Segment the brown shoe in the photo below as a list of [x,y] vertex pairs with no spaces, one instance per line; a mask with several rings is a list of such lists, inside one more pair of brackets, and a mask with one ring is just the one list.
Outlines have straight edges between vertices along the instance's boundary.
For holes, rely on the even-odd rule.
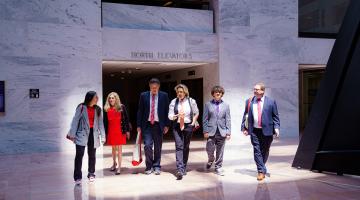
[[262,173],[258,173],[257,180],[260,181],[264,179],[265,179],[265,175]]

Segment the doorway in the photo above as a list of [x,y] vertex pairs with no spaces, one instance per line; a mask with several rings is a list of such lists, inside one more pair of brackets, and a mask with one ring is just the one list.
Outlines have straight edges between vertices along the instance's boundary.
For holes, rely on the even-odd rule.
[[326,68],[316,68],[314,69],[300,69],[299,78],[299,87],[300,85],[299,92],[300,99],[299,108],[300,113],[299,111],[300,117],[299,115],[300,123],[300,134],[302,133],[305,127],[307,122],[314,102],[316,97],[317,92],[320,86],[321,81],[324,75],[325,69]]
[[[160,90],[168,93],[170,101],[176,97],[176,93],[174,89],[177,84],[182,83],[188,86],[192,98],[196,99],[200,112],[199,123],[201,124],[202,120],[203,90],[203,77],[186,77],[189,68],[199,67],[204,65],[204,63],[173,63],[143,62],[103,61],[103,102],[105,102],[108,94],[113,91],[118,93],[121,99],[121,103],[125,105],[129,114],[132,127],[130,144],[134,142],[136,138],[136,119],[139,97],[141,93],[149,90],[148,83],[149,79],[154,77],[160,79],[161,83]],[[173,135],[171,130],[164,136],[164,140],[173,140]],[[194,134],[195,138],[202,138],[202,130],[197,130]]]

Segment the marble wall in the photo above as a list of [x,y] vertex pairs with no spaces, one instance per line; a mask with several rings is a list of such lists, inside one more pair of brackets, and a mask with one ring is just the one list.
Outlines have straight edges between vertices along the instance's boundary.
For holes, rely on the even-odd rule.
[[[0,80],[6,80],[6,112],[4,116],[0,116],[0,135],[1,141],[0,154],[27,153],[69,150],[73,150],[73,145],[64,139],[69,127],[70,120],[77,104],[83,100],[86,91],[91,90],[98,91],[101,95],[101,72],[101,0],[83,0],[51,1],[41,0],[25,1],[1,0],[0,5]],[[36,88],[40,90],[40,99],[29,99],[29,88]]]
[[[102,31],[103,59],[105,60],[154,61],[176,61],[203,62],[210,63],[218,61],[217,39],[216,35],[207,33],[172,32],[151,30],[143,30],[121,29],[104,27]],[[191,54],[191,57],[184,58],[168,59],[164,57],[158,57],[156,53],[184,53]],[[153,58],[143,57],[136,57],[132,56],[131,52],[144,52],[153,53]]]
[[277,100],[281,121],[281,133],[283,137],[297,137],[299,124],[298,97],[298,40],[297,36],[298,32],[298,13],[297,8],[298,4],[297,0],[214,0],[215,17],[218,22],[216,27],[219,43],[219,72],[220,82],[227,90],[229,94],[225,96],[225,100],[229,102],[232,110],[237,111],[232,113],[233,133],[240,134],[240,127],[245,105],[245,100],[251,96],[253,85],[257,82],[264,82],[267,87],[265,94]]
[[309,38],[299,38],[298,41],[299,54],[298,59],[299,64],[322,65],[327,64],[329,57],[335,41],[335,39],[331,39]]
[[[210,68],[202,67],[204,79],[222,84],[226,90],[225,100],[230,104],[232,111],[233,137],[240,138],[240,123],[245,106],[244,101],[252,95],[252,88],[255,83],[261,81],[267,85],[266,94],[277,100],[281,119],[281,134],[285,137],[297,137],[299,124],[298,93],[298,64],[326,64],[334,40],[308,39],[297,38],[298,28],[297,0],[213,0],[216,35],[212,31],[212,11],[194,11],[187,9],[173,9],[123,5],[111,6],[105,3],[103,15],[105,27],[101,28],[101,0],[80,0],[54,1],[38,0],[29,1],[21,0],[1,0],[0,5],[0,80],[6,80],[6,114],[0,116],[0,154],[28,153],[54,151],[73,151],[73,145],[64,139],[68,129],[76,105],[82,101],[87,90],[96,90],[102,100],[102,60],[201,62],[212,63]],[[191,57],[174,59],[154,57],[150,59],[134,56],[132,53],[175,53],[191,55]],[[29,99],[29,92],[31,88],[40,89],[40,99]],[[200,20],[187,21],[197,16]]]
[[187,9],[171,8],[147,6],[126,4],[102,3],[103,15],[103,26],[108,27],[126,29],[156,30],[169,31],[199,32],[208,33],[213,33],[213,12],[209,10],[197,10]]

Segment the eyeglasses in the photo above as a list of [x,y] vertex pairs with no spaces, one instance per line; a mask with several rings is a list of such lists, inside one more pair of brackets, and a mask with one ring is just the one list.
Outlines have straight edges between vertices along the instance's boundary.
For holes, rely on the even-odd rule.
[[254,88],[253,91],[261,91],[261,89]]

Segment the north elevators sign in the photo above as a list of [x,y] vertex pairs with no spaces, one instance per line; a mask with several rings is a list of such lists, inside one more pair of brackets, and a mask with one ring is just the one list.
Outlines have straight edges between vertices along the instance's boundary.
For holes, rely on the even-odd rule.
[[132,59],[149,60],[165,60],[180,61],[184,61],[188,60],[188,61],[192,60],[192,55],[191,53],[177,52],[152,52],[140,51],[138,52],[131,52],[131,57]]

